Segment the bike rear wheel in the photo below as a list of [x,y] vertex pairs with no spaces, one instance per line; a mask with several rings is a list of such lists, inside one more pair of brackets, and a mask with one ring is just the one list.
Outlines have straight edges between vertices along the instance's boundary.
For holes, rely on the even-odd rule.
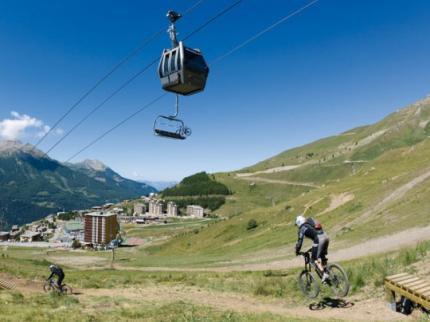
[[73,294],[72,288],[69,286],[65,284],[62,287],[62,292],[64,295],[68,295]]
[[345,271],[340,265],[333,263],[334,264],[329,264],[327,267],[329,274],[330,285],[335,295],[339,297],[344,297],[348,295],[350,286],[349,282],[348,277]]
[[303,270],[299,276],[298,281],[300,288],[304,295],[308,297],[309,298],[315,298],[319,295],[320,289],[317,281],[312,273],[306,270]]

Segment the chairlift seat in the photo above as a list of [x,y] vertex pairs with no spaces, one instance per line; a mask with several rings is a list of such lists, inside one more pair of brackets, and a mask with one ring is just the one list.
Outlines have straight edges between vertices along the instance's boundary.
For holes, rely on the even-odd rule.
[[160,115],[155,119],[153,129],[155,135],[168,138],[184,140],[185,138],[191,134],[191,130],[187,127],[185,125],[183,121],[174,117],[170,116],[166,116]]

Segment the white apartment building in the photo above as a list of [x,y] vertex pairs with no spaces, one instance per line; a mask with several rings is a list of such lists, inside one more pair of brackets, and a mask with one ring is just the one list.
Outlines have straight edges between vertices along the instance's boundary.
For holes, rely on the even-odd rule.
[[133,212],[134,216],[138,216],[143,215],[146,211],[146,205],[142,203],[138,203],[134,204],[134,210]]
[[167,203],[167,216],[169,216],[176,217],[178,214],[178,208],[176,204],[173,202],[171,201]]
[[191,216],[197,218],[203,218],[204,216],[204,210],[201,206],[195,205],[188,205],[186,211],[188,216]]
[[151,200],[149,203],[149,210],[148,208],[149,215],[162,215],[163,213],[163,202],[160,200]]

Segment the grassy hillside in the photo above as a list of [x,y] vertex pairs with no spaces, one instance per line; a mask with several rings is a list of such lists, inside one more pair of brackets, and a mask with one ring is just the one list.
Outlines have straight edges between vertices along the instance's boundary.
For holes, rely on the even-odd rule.
[[[359,243],[360,241],[409,228],[428,224],[428,213],[430,209],[430,188],[428,176],[430,169],[430,122],[430,99],[426,99],[390,115],[376,124],[362,127],[297,148],[287,151],[253,166],[237,172],[215,174],[215,179],[227,186],[232,195],[228,197],[224,206],[216,212],[230,218],[202,230],[197,234],[177,237],[163,245],[147,249],[153,256],[166,257],[171,254],[183,254],[185,259],[197,255],[217,257],[221,260],[228,260],[258,251],[276,250],[294,242],[296,238],[296,230],[293,224],[295,216],[311,205],[308,214],[319,218],[332,238],[334,247],[345,242]],[[255,219],[259,225],[254,230],[246,230],[249,219]],[[271,169],[288,165],[297,167],[277,171]],[[284,254],[291,253],[287,248]]]

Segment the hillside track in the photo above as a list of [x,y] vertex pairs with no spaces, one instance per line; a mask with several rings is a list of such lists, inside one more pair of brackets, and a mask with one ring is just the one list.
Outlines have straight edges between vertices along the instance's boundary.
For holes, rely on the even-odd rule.
[[[394,202],[399,200],[405,196],[408,192],[417,186],[424,182],[430,178],[430,169],[426,169],[426,171],[421,174],[413,179],[394,190],[385,196],[381,201],[364,212],[356,218],[348,223],[348,226],[351,226],[355,224],[361,223],[376,213],[384,209],[388,206]],[[343,227],[338,226],[332,232],[336,233],[340,231]]]
[[236,176],[235,179],[246,180],[246,181],[255,182],[269,183],[286,185],[301,186],[313,188],[319,188],[321,187],[317,185],[312,183],[300,182],[287,181],[283,180],[271,179],[259,177],[252,176],[240,177]]
[[[163,305],[180,301],[197,305],[212,307],[217,310],[241,313],[252,313],[256,314],[269,313],[287,318],[299,318],[353,321],[411,321],[411,319],[404,317],[389,310],[382,299],[368,299],[364,300],[356,299],[345,300],[345,307],[328,307],[314,310],[310,308],[319,307],[321,302],[310,303],[301,305],[293,304],[287,300],[276,300],[229,292],[223,292],[196,287],[180,285],[156,285],[139,288],[100,288],[96,289],[86,288],[75,290],[73,297],[77,298],[81,304],[87,307],[93,306],[94,301],[98,298],[121,298],[129,300],[128,306],[138,303],[153,303],[159,305]],[[43,283],[15,278],[4,274],[0,275],[17,286],[15,291],[21,292],[25,296],[33,296],[39,293],[43,293],[42,287]]]

